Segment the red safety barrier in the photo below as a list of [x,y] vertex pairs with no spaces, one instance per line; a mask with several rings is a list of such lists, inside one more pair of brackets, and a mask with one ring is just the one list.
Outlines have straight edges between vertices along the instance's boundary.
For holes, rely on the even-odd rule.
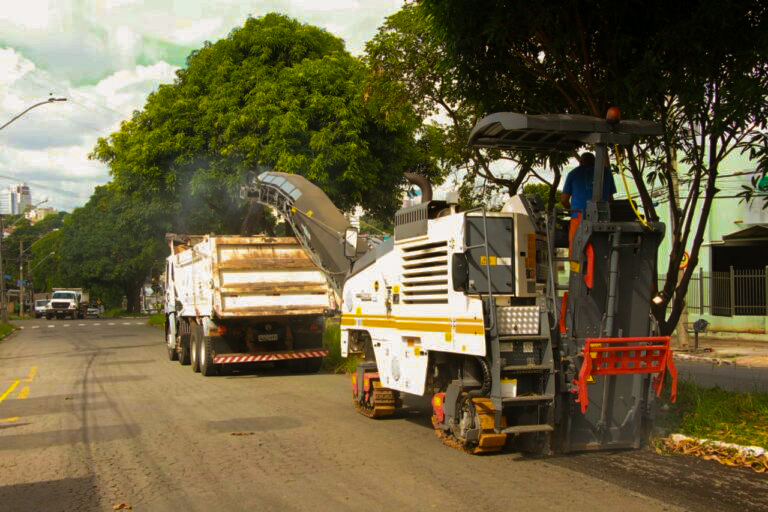
[[588,402],[588,382],[591,377],[596,376],[648,374],[655,374],[654,384],[656,395],[660,396],[663,386],[665,374],[668,370],[672,379],[670,395],[672,402],[676,402],[677,382],[677,372],[673,362],[673,355],[670,345],[670,338],[666,336],[654,337],[608,338],[592,338],[586,339],[583,363],[576,381],[578,397],[577,401],[581,404],[582,414],[586,413]]

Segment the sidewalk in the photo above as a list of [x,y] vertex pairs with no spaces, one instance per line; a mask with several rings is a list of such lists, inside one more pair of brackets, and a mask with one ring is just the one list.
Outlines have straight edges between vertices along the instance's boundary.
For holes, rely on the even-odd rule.
[[675,359],[706,361],[721,365],[731,365],[749,367],[768,367],[768,341],[716,338],[699,335],[699,351],[693,351],[693,337],[690,335],[690,346],[683,349],[675,349]]

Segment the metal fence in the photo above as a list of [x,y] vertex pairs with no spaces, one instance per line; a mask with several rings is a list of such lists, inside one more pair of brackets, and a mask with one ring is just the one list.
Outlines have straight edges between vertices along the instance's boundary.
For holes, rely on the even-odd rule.
[[[718,316],[768,316],[768,267],[760,269],[748,270],[735,269],[731,267],[729,271],[719,272],[705,272],[700,269],[691,277],[686,298],[688,312],[694,314],[702,314],[706,313]],[[659,275],[659,287],[663,286],[665,275]]]

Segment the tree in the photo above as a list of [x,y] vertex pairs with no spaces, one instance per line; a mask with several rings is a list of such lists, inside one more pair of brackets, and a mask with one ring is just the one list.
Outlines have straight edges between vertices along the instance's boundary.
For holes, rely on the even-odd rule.
[[[25,218],[21,217],[4,220],[5,225],[11,225],[15,223],[12,233],[3,239],[3,259],[4,273],[11,276],[14,282],[20,278],[20,262],[23,258],[25,269],[34,268],[40,260],[49,255],[52,249],[50,240],[63,223],[63,219],[67,214],[63,211],[53,215],[49,215],[34,224]],[[50,260],[45,267],[38,267],[37,272],[38,279],[34,279],[36,286],[47,282],[45,271],[51,269]],[[24,276],[29,280],[32,276]],[[24,250],[21,256],[19,250]]]
[[[418,6],[436,38],[446,46],[446,66],[457,69],[460,94],[486,112],[509,110],[530,113],[567,113],[603,116],[609,106],[620,105],[625,118],[654,119],[663,125],[664,134],[659,141],[645,140],[623,150],[647,218],[659,219],[648,188],[658,183],[665,189],[670,210],[668,231],[672,242],[665,281],[660,293],[661,301],[652,308],[663,334],[672,333],[682,312],[690,278],[696,266],[706,226],[716,194],[719,165],[734,151],[759,151],[766,146],[768,71],[768,6],[756,0],[739,0],[725,4],[711,0],[671,3],[655,0],[639,6],[634,2],[611,2],[585,3],[562,1],[542,3],[451,0],[423,0]],[[691,189],[684,201],[678,194],[678,153]],[[690,254],[689,264],[680,276],[678,270],[686,247]]]
[[551,166],[553,179],[539,178],[558,186],[562,166],[567,159],[561,155],[533,155],[523,152],[475,149],[467,146],[469,133],[479,119],[486,113],[481,102],[466,94],[466,88],[462,83],[465,77],[462,71],[447,55],[450,42],[437,34],[415,4],[406,4],[400,11],[388,17],[372,40],[366,44],[366,58],[370,71],[366,91],[370,101],[382,110],[396,110],[404,104],[412,105],[423,125],[418,136],[427,142],[430,153],[442,169],[459,175],[461,204],[467,208],[481,204],[492,195],[502,190],[511,195],[515,195],[528,176],[538,168]]
[[127,299],[128,312],[140,312],[141,289],[153,268],[162,268],[162,262],[168,251],[164,241],[164,233],[170,230],[172,217],[166,205],[158,201],[150,201],[136,193],[127,193],[111,185],[98,186],[89,200],[83,207],[75,209],[65,220],[58,237],[56,249],[59,286],[70,286],[86,288],[106,301],[114,304],[124,295]]
[[202,206],[221,227],[216,232],[237,233],[246,213],[245,204],[236,197],[245,173],[263,166],[285,172],[301,174],[325,190],[342,211],[364,203],[369,213],[386,219],[396,211],[404,172],[420,166],[431,172],[432,166],[421,154],[413,140],[416,118],[402,107],[393,119],[367,105],[363,97],[364,64],[347,53],[341,40],[323,30],[274,13],[259,18],[251,18],[221,41],[206,44],[189,55],[186,67],[177,72],[174,84],[162,86],[149,97],[144,108],[122,124],[119,131],[99,140],[91,156],[108,164],[116,187],[178,202],[186,231],[198,231],[200,219],[193,219]]

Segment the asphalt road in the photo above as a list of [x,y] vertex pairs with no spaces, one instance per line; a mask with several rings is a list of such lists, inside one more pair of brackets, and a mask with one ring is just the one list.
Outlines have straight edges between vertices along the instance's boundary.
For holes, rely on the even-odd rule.
[[689,380],[703,387],[713,387],[717,386],[724,390],[742,392],[753,392],[768,393],[768,367],[748,367],[737,365],[718,364],[705,361],[694,361],[676,360],[675,364],[678,370],[679,378]]
[[322,374],[295,377],[265,367],[207,379],[167,359],[161,332],[137,320],[19,321],[25,329],[0,343],[0,511],[108,511],[123,503],[137,511],[354,510],[575,510],[601,511],[698,510],[768,510],[768,478],[753,472],[686,457],[661,457],[648,450],[585,454],[532,459],[513,453],[473,457],[441,445],[432,431],[423,401],[409,401],[409,407],[394,419],[372,420],[353,412],[349,380],[345,376]]

